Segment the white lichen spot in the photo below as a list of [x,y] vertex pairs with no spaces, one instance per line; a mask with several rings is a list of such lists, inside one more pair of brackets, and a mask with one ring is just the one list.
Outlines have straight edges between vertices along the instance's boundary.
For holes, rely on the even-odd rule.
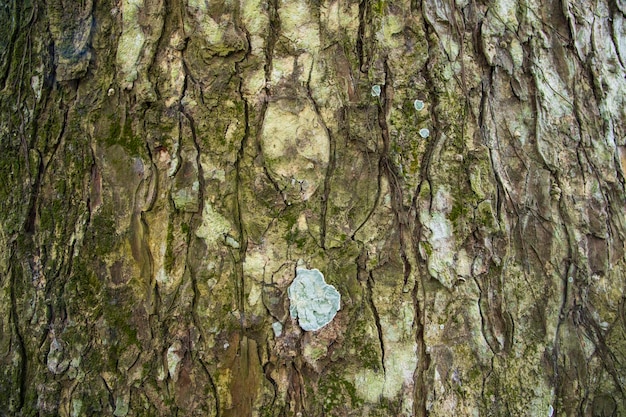
[[166,356],[167,363],[169,376],[175,382],[178,378],[178,366],[182,358],[179,351],[183,348],[180,341],[176,341],[168,348]]
[[251,278],[257,282],[263,282],[265,270],[265,267],[268,262],[267,255],[263,251],[256,249],[251,249],[249,247],[243,265],[243,271],[246,276]]
[[472,273],[472,265],[474,260],[467,252],[464,248],[461,248],[457,254],[455,269],[456,273],[460,280],[463,280],[470,277]]
[[316,331],[327,325],[335,316],[340,307],[340,295],[335,287],[326,283],[323,275],[319,270],[315,269],[298,268],[296,277],[288,289],[288,296],[290,300],[290,314],[293,319],[297,318],[301,328],[306,331]]
[[262,295],[262,291],[260,285],[253,283],[251,286],[250,291],[248,297],[248,302],[250,306],[255,306],[260,300]]
[[385,378],[383,390],[383,396],[389,399],[396,398],[404,387],[410,387],[413,383],[413,378],[415,370],[417,366],[417,346],[413,341],[407,342],[399,341],[401,342],[389,344],[389,350],[386,350],[385,361]]
[[430,132],[429,129],[425,128],[423,128],[419,130],[419,135],[423,138],[428,138],[430,136]]
[[520,42],[516,39],[512,38],[509,48],[509,52],[515,69],[519,69],[522,67],[524,58],[524,51],[522,46]]
[[240,248],[240,246],[239,242],[230,236],[227,236],[225,240],[226,245],[236,249]]
[[129,411],[129,399],[125,396],[121,395],[123,396],[118,396],[116,399],[115,405],[116,405],[113,415],[116,417],[123,417],[127,415]]
[[159,381],[163,381],[165,378],[166,377],[165,370],[161,362],[159,360],[159,364],[157,370],[157,380]]
[[274,322],[272,325],[272,329],[276,338],[280,337],[282,334],[283,329],[283,325],[279,322]]
[[308,229],[308,225],[306,217],[307,216],[303,213],[301,213],[297,221],[297,226],[298,230],[302,232],[306,232]]
[[451,288],[453,283],[457,278],[457,274],[454,270],[456,253],[460,252],[456,249],[453,231],[453,225],[447,216],[453,204],[453,201],[448,190],[442,187],[436,191],[432,206],[430,212],[425,211],[420,214],[420,218],[424,227],[424,236],[420,251],[427,260],[428,270],[432,277],[438,280],[447,288]]
[[199,186],[199,181],[194,181],[191,187],[187,187],[172,191],[171,197],[174,204],[177,210],[189,212],[197,212],[198,208]]
[[72,407],[71,416],[73,417],[77,417],[83,415],[82,411],[83,405],[83,403],[81,399],[76,398],[72,398]]
[[161,284],[165,284],[169,282],[169,277],[164,268],[162,267],[161,269],[160,267],[156,274],[156,279],[157,283]]
[[177,172],[179,163],[179,158],[175,155],[177,155],[179,146],[178,142],[174,142],[173,146],[172,147],[171,155],[173,155],[176,157],[170,159],[171,163],[168,172],[168,176],[171,177]]
[[418,99],[416,99],[413,103],[415,110],[419,111],[423,110],[425,106],[423,101]]
[[35,75],[31,77],[31,88],[32,88],[35,95],[36,101],[39,102],[41,98],[42,86],[42,82],[41,78],[37,75]]
[[381,93],[381,89],[380,85],[373,85],[371,88],[371,95],[374,97],[379,97]]
[[68,359],[63,359],[63,347],[55,337],[52,341],[50,345],[50,349],[47,356],[47,367],[50,372],[56,375],[62,374],[66,371],[69,366],[70,362]]
[[266,12],[263,12],[264,3],[259,0],[251,0],[242,2],[241,19],[247,31],[252,34],[262,34],[266,27],[269,22],[269,18]]

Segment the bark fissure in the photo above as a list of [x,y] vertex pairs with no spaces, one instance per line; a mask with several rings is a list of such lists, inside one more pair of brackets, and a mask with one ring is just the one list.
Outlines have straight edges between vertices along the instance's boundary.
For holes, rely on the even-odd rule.
[[[236,223],[239,234],[238,238],[240,247],[236,261],[238,265],[237,271],[238,275],[238,307],[241,321],[242,331],[244,333],[246,324],[245,319],[245,296],[246,286],[243,265],[245,261],[248,244],[248,239],[244,224],[241,196],[242,180],[241,176],[242,162],[245,156],[245,150],[248,143],[250,133],[249,104],[242,90],[243,79],[240,66],[247,58],[250,51],[248,46],[245,55],[241,62],[235,63],[236,73],[239,79],[238,88],[239,98],[243,103],[244,131],[234,164],[235,174],[235,203]],[[249,46],[249,35],[247,35],[248,43]]]
[[319,122],[322,126],[329,140],[329,158],[324,177],[323,190],[321,198],[320,221],[320,246],[322,249],[326,249],[326,233],[327,223],[328,201],[331,190],[331,181],[335,170],[336,148],[336,140],[324,120],[318,105],[313,96],[313,93],[311,89],[311,76],[313,67],[316,63],[313,60],[306,84],[308,99],[311,101]]
[[367,24],[367,19],[369,7],[370,2],[366,0],[360,0],[359,3],[359,7],[358,20],[359,18],[358,34],[356,42],[356,48],[359,66],[359,71],[366,73],[368,69],[366,62],[366,58],[364,49],[366,28]]

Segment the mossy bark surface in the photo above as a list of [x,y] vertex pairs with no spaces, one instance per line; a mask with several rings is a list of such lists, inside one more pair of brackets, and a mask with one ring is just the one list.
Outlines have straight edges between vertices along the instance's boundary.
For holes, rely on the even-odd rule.
[[[626,208],[626,4],[622,1],[497,0],[493,2],[244,0],[4,0],[0,10],[0,415],[229,416],[609,416],[626,415]],[[341,295],[341,311],[317,332],[304,332],[289,314],[288,289],[299,267],[320,270]]]

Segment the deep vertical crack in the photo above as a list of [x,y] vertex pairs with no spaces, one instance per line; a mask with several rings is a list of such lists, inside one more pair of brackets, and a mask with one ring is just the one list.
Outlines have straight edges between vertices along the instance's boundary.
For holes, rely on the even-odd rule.
[[280,34],[281,23],[278,11],[279,7],[279,0],[270,0],[268,6],[269,28],[269,32],[266,38],[264,51],[265,59],[264,69],[265,81],[265,85],[263,89],[263,99],[259,113],[258,122],[259,126],[256,132],[256,152],[259,158],[259,162],[267,179],[273,187],[277,194],[280,195],[286,207],[289,205],[286,196],[280,186],[273,178],[265,162],[264,156],[261,145],[260,137],[262,133],[262,128],[265,117],[272,94],[271,77],[273,65],[273,56],[276,43]]
[[359,64],[359,70],[364,73],[367,73],[368,69],[365,60],[366,60],[365,53],[365,34],[367,22],[366,20],[367,18],[369,6],[369,0],[360,0],[359,5],[359,19],[358,34],[356,44],[356,48],[357,56]]
[[246,35],[248,47],[245,55],[241,62],[235,64],[236,72],[239,79],[238,90],[239,99],[243,102],[244,118],[244,133],[241,139],[240,145],[234,165],[235,173],[235,203],[236,221],[239,232],[239,255],[237,260],[238,288],[238,297],[237,302],[240,315],[240,324],[242,333],[245,329],[245,277],[243,269],[247,251],[248,241],[247,235],[243,221],[241,188],[242,182],[241,172],[242,168],[242,161],[245,156],[245,149],[248,143],[250,133],[249,104],[243,92],[243,72],[241,68],[241,63],[246,60],[250,52],[250,37],[246,30]]
[[20,19],[21,11],[18,5],[22,4],[22,1],[16,0],[11,0],[11,32],[9,38],[8,44],[8,48],[6,52],[6,62],[1,75],[0,76],[0,83],[2,86],[2,91],[6,90],[6,83],[9,77],[10,72],[11,68],[12,56],[14,52],[15,42],[16,44],[18,30]]
[[216,417],[220,417],[221,415],[220,405],[220,401],[216,384],[207,365],[201,358],[197,361],[201,364],[201,366],[207,376],[213,395],[215,403]]
[[[425,307],[420,304],[420,298],[425,301],[425,289],[423,283],[419,282],[413,287],[412,296],[415,312],[416,342],[419,358],[414,374],[413,379],[415,387],[414,390],[414,414],[419,417],[424,417],[428,415],[426,403],[427,394],[426,393],[427,388],[426,383],[426,372],[430,365],[430,356],[426,348],[424,333],[425,313]],[[414,233],[414,248],[416,261],[419,263],[417,247],[419,240],[417,233]],[[428,276],[424,264],[418,263],[421,266],[419,271],[421,276]]]
[[326,237],[327,219],[328,203],[331,187],[332,176],[334,172],[336,163],[336,141],[332,133],[325,122],[323,118],[318,105],[312,94],[311,84],[311,77],[315,63],[313,59],[306,84],[308,98],[312,104],[320,124],[324,130],[329,140],[329,159],[324,178],[324,185],[320,213],[320,246],[322,249],[326,249]]

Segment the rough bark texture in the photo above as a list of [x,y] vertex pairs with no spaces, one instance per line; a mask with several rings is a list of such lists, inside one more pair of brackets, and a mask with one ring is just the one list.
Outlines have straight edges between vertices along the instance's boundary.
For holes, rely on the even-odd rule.
[[[268,0],[1,0],[0,19],[0,415],[231,416],[506,416],[626,416],[625,204],[626,132],[626,3],[622,0],[366,1]],[[298,266],[319,269],[341,294],[341,309],[332,322],[318,332],[304,332],[290,316],[287,290]],[[278,321],[284,328],[278,337],[271,326]]]

